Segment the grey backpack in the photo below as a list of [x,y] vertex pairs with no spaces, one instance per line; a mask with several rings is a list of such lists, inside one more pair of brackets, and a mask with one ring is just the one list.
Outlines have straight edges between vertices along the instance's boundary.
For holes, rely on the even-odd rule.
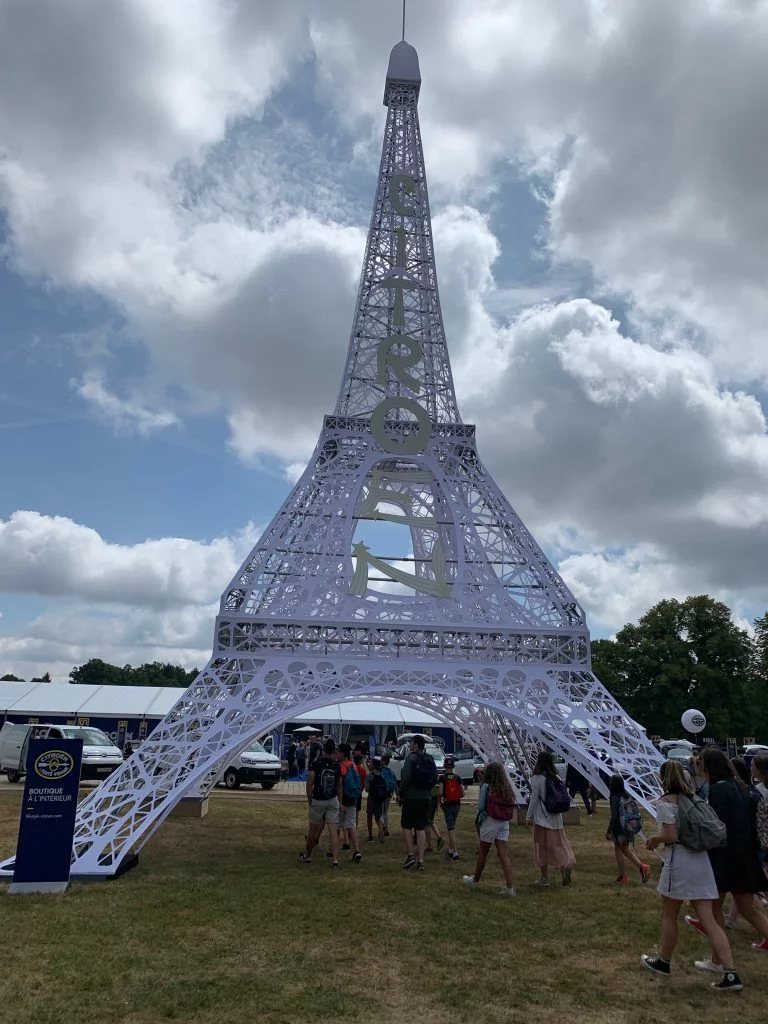
[[689,797],[680,793],[678,800],[678,837],[680,844],[693,851],[708,851],[725,846],[727,842],[727,828],[709,804],[697,796]]

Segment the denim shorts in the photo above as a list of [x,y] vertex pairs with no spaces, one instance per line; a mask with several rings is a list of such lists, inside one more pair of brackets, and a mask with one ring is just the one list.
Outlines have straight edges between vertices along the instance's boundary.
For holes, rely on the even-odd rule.
[[443,811],[446,827],[450,831],[455,830],[457,820],[461,807],[460,802],[443,803]]
[[480,826],[479,838],[483,842],[492,843],[497,840],[508,841],[509,835],[509,822],[500,820],[487,816]]

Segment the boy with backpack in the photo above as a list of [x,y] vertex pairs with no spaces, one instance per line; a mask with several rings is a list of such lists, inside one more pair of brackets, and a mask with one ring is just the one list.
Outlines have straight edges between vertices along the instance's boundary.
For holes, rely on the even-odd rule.
[[358,802],[362,794],[362,780],[350,756],[351,750],[348,744],[342,742],[338,748],[340,753],[341,789],[341,804],[339,812],[339,828],[346,833],[348,843],[353,849],[353,858],[354,863],[360,863],[362,856],[359,846],[359,839],[357,827],[357,812]]
[[387,798],[385,799],[382,817],[384,835],[389,837],[389,808],[392,797],[396,797],[398,789],[397,779],[389,766],[391,760],[390,755],[387,753],[381,757],[381,773],[387,785]]
[[376,821],[380,843],[384,843],[383,816],[385,802],[388,796],[387,784],[382,774],[381,763],[377,758],[372,761],[372,768],[366,779],[365,788],[368,794],[366,817],[369,842],[373,841],[372,827],[374,819]]
[[306,850],[299,854],[299,860],[303,863],[310,863],[312,853],[326,824],[329,829],[332,862],[330,867],[338,867],[338,844],[337,827],[342,786],[340,765],[335,756],[335,742],[329,738],[325,743],[323,756],[316,758],[309,770],[306,786],[306,790],[309,807],[309,828],[306,840]]
[[444,773],[441,786],[440,798],[448,835],[448,849],[445,855],[447,859],[454,861],[459,860],[459,854],[456,847],[456,823],[461,807],[461,801],[466,792],[461,780],[454,770],[455,764],[453,757],[446,756],[444,763]]
[[[433,759],[425,750],[426,741],[424,736],[418,735],[411,740],[411,749],[403,764],[401,776],[399,799],[401,807],[401,824],[406,852],[403,868],[408,869],[415,865],[418,871],[424,871],[424,854],[426,847],[426,830],[429,825],[430,802],[433,788],[438,780],[436,765]],[[416,834],[416,857],[414,853],[413,830]]]

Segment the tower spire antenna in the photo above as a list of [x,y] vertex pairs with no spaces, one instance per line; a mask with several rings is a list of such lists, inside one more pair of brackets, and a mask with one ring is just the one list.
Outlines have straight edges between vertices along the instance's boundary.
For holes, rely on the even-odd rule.
[[402,9],[402,41],[405,41],[405,35],[406,13],[406,0],[403,0]]

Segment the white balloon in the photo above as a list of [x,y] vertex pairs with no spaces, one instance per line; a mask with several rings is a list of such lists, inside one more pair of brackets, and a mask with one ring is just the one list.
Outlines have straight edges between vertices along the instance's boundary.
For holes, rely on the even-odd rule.
[[706,718],[700,710],[693,709],[689,709],[682,715],[681,722],[684,729],[691,733],[700,733],[706,726]]

